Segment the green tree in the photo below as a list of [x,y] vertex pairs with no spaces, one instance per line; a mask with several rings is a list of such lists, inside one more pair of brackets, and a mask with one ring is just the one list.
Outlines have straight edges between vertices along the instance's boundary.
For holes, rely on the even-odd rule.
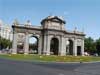
[[12,42],[11,41],[1,37],[0,35],[0,49],[4,49],[8,48],[6,47],[11,48],[12,44]]
[[96,51],[96,44],[92,38],[90,37],[86,38],[85,39],[85,51],[91,53],[89,54],[94,54]]
[[97,52],[100,56],[100,38],[96,40],[96,46]]

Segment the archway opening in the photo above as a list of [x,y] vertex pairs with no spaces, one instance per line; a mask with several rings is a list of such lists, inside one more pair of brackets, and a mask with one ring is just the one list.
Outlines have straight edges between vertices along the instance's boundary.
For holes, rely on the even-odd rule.
[[38,38],[34,36],[31,36],[29,39],[29,53],[32,54],[38,54]]
[[58,55],[59,51],[59,40],[57,38],[53,38],[51,39],[50,50],[50,54],[53,55]]
[[23,47],[24,49],[24,43],[20,42],[18,42],[17,47],[17,53],[19,54],[23,54],[24,52]]
[[71,40],[69,40],[69,48],[68,46],[69,50],[69,54],[72,55],[73,55],[73,41]]
[[77,55],[81,55],[81,46],[77,46]]

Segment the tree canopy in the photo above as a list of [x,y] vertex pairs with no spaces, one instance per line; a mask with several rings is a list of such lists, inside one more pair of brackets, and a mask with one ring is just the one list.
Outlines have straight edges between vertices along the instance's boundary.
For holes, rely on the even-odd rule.
[[12,42],[11,41],[1,37],[0,35],[0,50],[8,48],[11,48]]
[[95,41],[95,40],[90,37],[86,38],[85,38],[84,42],[85,40],[85,51],[90,53],[91,54],[97,53],[100,54],[100,38]]
[[96,46],[97,52],[100,56],[100,38],[96,40]]
[[97,51],[96,50],[95,44],[93,39],[90,37],[86,38],[85,39],[85,51],[89,52],[90,53]]

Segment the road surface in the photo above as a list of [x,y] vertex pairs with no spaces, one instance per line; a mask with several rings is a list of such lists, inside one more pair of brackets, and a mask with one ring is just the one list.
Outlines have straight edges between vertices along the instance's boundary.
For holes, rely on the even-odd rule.
[[5,59],[1,59],[0,57],[0,75],[100,75],[100,63],[49,63],[37,62],[33,62],[17,61]]

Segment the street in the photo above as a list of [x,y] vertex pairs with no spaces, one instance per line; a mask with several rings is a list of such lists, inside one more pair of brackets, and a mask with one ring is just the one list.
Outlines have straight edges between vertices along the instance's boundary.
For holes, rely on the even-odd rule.
[[17,61],[5,59],[0,58],[0,75],[100,75],[100,63],[54,63],[38,62],[33,62]]

